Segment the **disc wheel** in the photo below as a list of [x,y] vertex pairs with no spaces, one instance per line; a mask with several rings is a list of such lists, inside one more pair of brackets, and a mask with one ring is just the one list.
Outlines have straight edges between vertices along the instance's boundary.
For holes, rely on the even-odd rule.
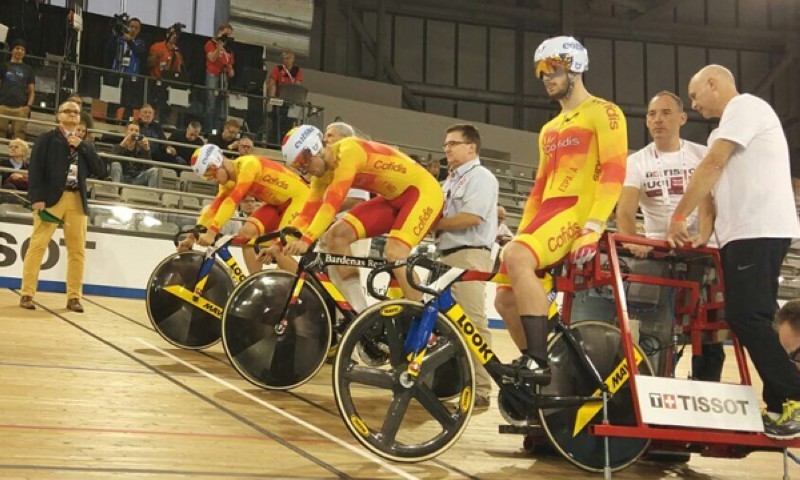
[[146,297],[147,313],[154,328],[163,338],[172,344],[185,349],[202,349],[212,346],[220,340],[221,334],[220,310],[233,290],[233,281],[225,267],[216,259],[203,290],[201,301],[207,301],[206,305],[213,306],[213,311],[203,309],[176,295],[181,288],[192,291],[204,259],[204,254],[189,251],[173,254],[164,259],[154,270],[148,282]]
[[[582,469],[600,473],[604,467],[604,437],[591,435],[588,426],[602,423],[602,404],[588,403],[581,406],[573,406],[540,410],[540,418],[546,433],[554,447],[571,462]],[[561,332],[551,339],[548,350],[553,379],[549,386],[540,388],[543,395],[573,396],[588,396],[599,395],[594,381],[581,365],[575,353],[564,338]],[[582,321],[573,325],[571,329],[579,344],[584,348],[603,379],[607,378],[625,362],[625,355],[622,347],[619,329],[604,322],[594,321]],[[609,437],[610,463],[612,470],[621,470],[636,461],[648,448],[650,439]],[[629,381],[625,380],[624,384],[608,400],[608,417],[610,425],[627,426],[636,425],[636,416]],[[640,348],[636,346],[642,360],[638,367],[640,375],[652,375],[652,368]]]
[[[471,415],[474,398],[474,370],[466,344],[451,322],[439,313],[433,328],[439,335],[425,355],[417,380],[407,374],[409,361],[406,355],[404,345],[412,324],[422,316],[423,304],[406,300],[396,300],[371,306],[351,324],[341,340],[334,365],[333,382],[336,403],[346,425],[359,442],[377,455],[394,461],[405,462],[421,461],[440,454],[456,442],[463,432]],[[372,342],[379,341],[387,352],[389,361],[382,365],[371,366],[362,360],[357,350],[358,342]],[[440,398],[430,386],[440,369],[446,369],[452,377],[451,384],[457,386],[459,394],[449,398]]]
[[296,276],[288,272],[273,270],[261,272],[249,277],[238,286],[231,295],[224,311],[222,323],[223,346],[234,368],[246,379],[261,388],[283,390],[294,388],[306,382],[316,374],[325,362],[331,339],[332,331],[330,316],[322,296],[311,282],[305,282],[295,305],[289,305],[285,314],[283,309],[291,295]]

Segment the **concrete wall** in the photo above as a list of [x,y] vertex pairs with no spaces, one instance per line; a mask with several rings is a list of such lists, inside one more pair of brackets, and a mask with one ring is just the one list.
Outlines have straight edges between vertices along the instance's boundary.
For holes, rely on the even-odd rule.
[[[436,155],[444,156],[441,147],[447,127],[461,120],[446,116],[417,112],[364,102],[331,96],[316,92],[310,92],[308,99],[312,104],[325,106],[325,121],[330,122],[338,117],[371,136],[374,139],[389,143],[426,147]],[[516,163],[526,164],[533,168],[538,164],[538,154],[537,149],[538,135],[534,133],[475,122],[481,133],[484,152],[495,158],[507,159]]]

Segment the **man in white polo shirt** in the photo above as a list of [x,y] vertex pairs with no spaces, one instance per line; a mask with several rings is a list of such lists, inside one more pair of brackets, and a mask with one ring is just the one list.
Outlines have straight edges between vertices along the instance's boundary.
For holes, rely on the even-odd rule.
[[748,352],[764,384],[763,397],[771,416],[765,415],[765,433],[772,438],[785,439],[800,438],[800,373],[782,347],[772,325],[775,312],[780,269],[792,239],[800,237],[800,229],[791,186],[788,145],[779,119],[770,105],[758,97],[738,93],[732,73],[720,65],[708,65],[694,75],[688,85],[692,106],[706,118],[720,118],[719,127],[709,136],[709,151],[698,166],[686,192],[673,215],[668,234],[669,243],[681,245],[691,239],[687,227],[687,217],[709,192],[713,192],[716,206],[715,229],[720,246],[725,285],[726,320]]
[[[686,123],[687,118],[681,98],[669,91],[662,91],[655,94],[648,105],[646,124],[653,141],[629,157],[623,189],[617,207],[617,226],[621,234],[637,236],[636,213],[640,206],[644,217],[645,237],[665,241],[670,219],[698,165],[707,152],[707,147],[680,138],[680,129]],[[719,381],[725,356],[722,343],[704,343],[702,353],[692,356],[692,376],[698,380]],[[693,235],[692,244],[696,246],[707,243],[713,231],[713,201],[708,194],[699,207],[699,215],[693,212],[687,219],[689,233]],[[652,247],[627,243],[627,248],[638,258],[645,258]]]

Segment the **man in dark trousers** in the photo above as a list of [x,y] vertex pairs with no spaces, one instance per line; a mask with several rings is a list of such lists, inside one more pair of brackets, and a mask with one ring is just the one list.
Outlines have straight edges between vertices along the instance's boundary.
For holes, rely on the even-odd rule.
[[29,168],[29,196],[33,211],[33,231],[27,253],[24,259],[20,307],[31,310],[35,309],[33,298],[36,292],[40,268],[44,253],[57,227],[56,223],[43,220],[39,213],[46,208],[51,215],[62,219],[68,258],[66,287],[68,309],[80,313],[84,311],[80,302],[84,267],[84,257],[88,212],[86,178],[91,174],[104,179],[107,174],[106,165],[93,148],[74,133],[80,119],[80,107],[74,102],[67,101],[59,106],[57,115],[58,125],[54,130],[41,134],[35,142]]

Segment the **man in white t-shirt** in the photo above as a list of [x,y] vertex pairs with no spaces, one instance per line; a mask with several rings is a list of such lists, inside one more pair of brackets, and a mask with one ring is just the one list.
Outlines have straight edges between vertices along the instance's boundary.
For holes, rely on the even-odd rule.
[[[670,219],[698,165],[707,152],[706,147],[680,138],[680,129],[687,121],[682,100],[672,92],[660,91],[652,98],[648,106],[646,124],[653,141],[642,149],[629,156],[624,184],[617,208],[617,227],[621,234],[637,236],[635,213],[641,208],[644,218],[644,229],[646,238],[665,240]],[[692,359],[692,376],[700,380],[719,381],[725,356],[722,343],[704,343],[701,355],[694,355]],[[686,218],[693,246],[707,243],[713,231],[713,199],[708,194],[700,205],[699,214],[693,213]],[[637,258],[645,258],[652,248],[644,245],[625,244]]]
[[718,65],[708,65],[693,76],[689,84],[692,107],[706,118],[720,118],[719,127],[709,136],[709,151],[698,166],[684,197],[676,208],[668,232],[668,242],[681,245],[690,239],[686,219],[709,192],[713,192],[716,208],[715,229],[719,243],[725,284],[726,320],[750,356],[764,383],[763,398],[771,415],[764,415],[765,435],[780,439],[800,438],[800,373],[782,347],[772,325],[777,305],[778,277],[791,240],[800,237],[800,229],[791,186],[788,144],[779,119],[770,105],[758,97],[738,93],[733,76],[729,70]]

